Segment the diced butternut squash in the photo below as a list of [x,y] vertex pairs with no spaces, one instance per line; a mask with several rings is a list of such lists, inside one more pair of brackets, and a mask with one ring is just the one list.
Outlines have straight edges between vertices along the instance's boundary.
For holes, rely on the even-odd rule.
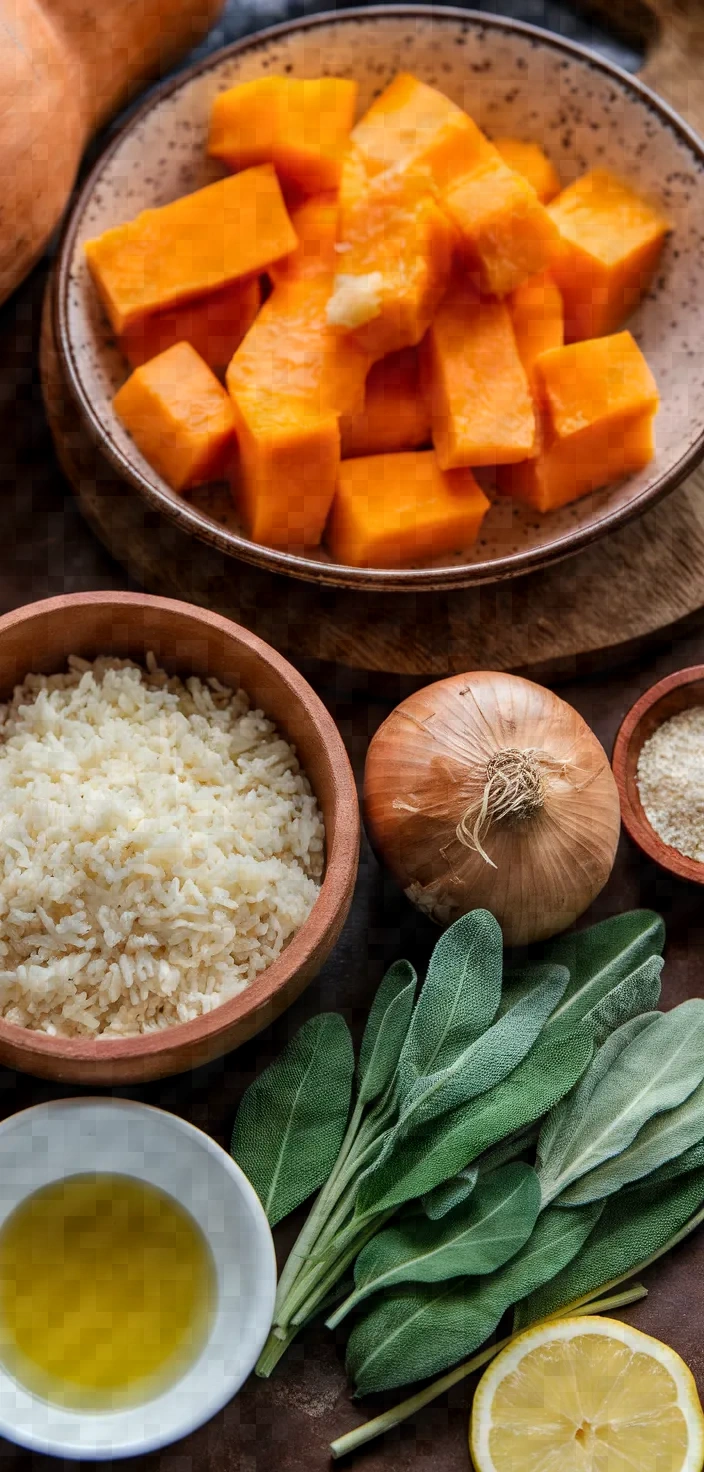
[[349,227],[354,218],[362,200],[367,195],[369,180],[362,153],[354,144],[350,143],[344,154],[338,196],[338,239],[343,242],[347,237]]
[[352,141],[361,152],[369,176],[398,165],[415,170],[426,170],[440,189],[459,175],[466,174],[481,157],[493,151],[487,140],[469,116],[439,91],[421,82],[411,74],[400,73],[373,104],[352,131]]
[[532,398],[527,376],[518,352],[508,306],[502,302],[473,299],[465,288],[453,289],[447,295],[430,328],[422,349],[425,387],[430,408],[433,441],[442,470],[465,466],[501,465],[526,459],[534,450],[536,427]]
[[188,342],[215,373],[224,371],[237,347],[254,321],[261,303],[261,289],[258,276],[234,284],[195,301],[181,304],[166,311],[157,312],[137,320],[119,338],[120,348],[133,367],[138,367],[179,342]]
[[319,544],[335,490],[340,451],[338,416],[344,412],[357,413],[363,405],[365,380],[371,362],[350,339],[329,329],[325,315],[332,280],[329,276],[280,281],[230,363],[226,381],[234,404],[241,461],[233,481],[233,494],[250,537],[276,547]]
[[268,164],[222,180],[160,208],[145,211],[128,223],[111,229],[84,246],[90,270],[115,332],[120,334],[145,315],[202,296],[261,270],[293,250],[297,243],[273,166]]
[[667,220],[624,183],[603,169],[594,169],[565,189],[549,207],[549,213],[559,230],[562,245],[552,268],[564,297],[566,338],[570,342],[612,333],[635,307],[649,288],[669,226]]
[[528,277],[549,267],[560,241],[557,227],[537,198],[533,188],[498,157],[489,157],[478,164],[472,172],[454,182],[443,194],[444,203],[459,232],[469,267],[478,271],[482,292],[501,297],[514,290]]
[[253,541],[283,549],[311,547],[319,544],[335,491],[340,458],[340,438],[337,416],[316,417],[299,401],[250,400],[244,395],[233,400],[240,459],[233,467],[232,492],[246,533]]
[[469,470],[442,472],[432,451],[372,456],[345,461],[340,465],[339,481],[326,534],[326,542],[334,561],[365,567],[403,566],[469,547],[476,539],[489,503]]
[[508,301],[518,352],[529,379],[532,383],[536,361],[544,352],[564,346],[564,313],[561,293],[550,272],[544,272],[528,279],[510,295]]
[[421,386],[417,348],[408,348],[380,360],[371,368],[366,381],[364,405],[360,413],[341,417],[340,425],[343,458],[362,455],[369,456],[414,449],[430,442],[430,421],[428,407]]
[[339,261],[335,249],[338,225],[338,201],[336,193],[328,193],[312,196],[291,212],[291,219],[298,241],[297,247],[291,254],[272,266],[268,273],[274,283],[286,279],[305,279],[323,275],[333,276]]
[[540,382],[542,410],[539,451],[535,459],[500,475],[498,488],[543,512],[554,509],[642,468],[653,457],[653,422],[659,399],[653,375],[630,333],[625,332],[548,351],[536,361],[536,376]]
[[511,138],[494,139],[494,146],[506,164],[530,183],[542,204],[547,203],[557,195],[560,189],[560,180],[555,168],[540,146],[534,142],[528,142]]
[[272,75],[236,85],[216,98],[212,110],[208,152],[235,170],[266,162],[273,162],[281,178],[311,193],[335,189],[339,183],[343,157],[354,119],[358,84],[351,80],[330,77],[307,80]]
[[340,264],[328,310],[329,323],[344,332],[353,332],[358,344],[375,359],[421,342],[448,284],[456,235],[449,220],[418,178],[391,170],[371,181],[367,192],[350,214],[345,238],[341,242]]
[[234,449],[234,414],[229,397],[208,367],[189,343],[183,342],[173,346],[134,371],[114,398],[114,410],[145,458],[174,490],[180,491],[224,476]]

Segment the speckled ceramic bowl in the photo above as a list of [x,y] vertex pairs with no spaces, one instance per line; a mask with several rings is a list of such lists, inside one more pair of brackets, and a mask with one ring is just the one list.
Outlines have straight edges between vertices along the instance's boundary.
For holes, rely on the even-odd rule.
[[[221,51],[151,95],[110,143],[83,188],[65,230],[56,280],[54,326],[65,375],[87,424],[117,468],[145,500],[195,535],[229,555],[272,570],[323,583],[388,591],[449,588],[514,576],[566,555],[623,523],[673,489],[704,454],[704,146],[678,117],[639,82],[582,49],[551,34],[499,17],[421,6],[351,10],[276,27]],[[667,213],[674,227],[654,287],[629,324],[654,370],[663,400],[657,423],[657,456],[645,471],[544,518],[500,498],[487,516],[478,545],[438,565],[400,570],[353,569],[330,563],[324,552],[296,556],[256,545],[243,536],[225,489],[209,488],[184,498],[173,493],[142,458],[112,411],[112,399],[128,369],[112,338],[84,263],[82,243],[105,229],[212,181],[222,170],[205,156],[208,115],[214,95],[235,83],[268,73],[337,74],[358,79],[362,111],[400,69],[412,71],[465,107],[490,136],[510,135],[542,141],[566,183],[597,163],[620,173]]]

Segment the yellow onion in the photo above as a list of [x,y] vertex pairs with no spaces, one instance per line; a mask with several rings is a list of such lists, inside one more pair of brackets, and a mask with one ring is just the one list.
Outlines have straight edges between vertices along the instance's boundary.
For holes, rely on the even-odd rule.
[[613,775],[601,744],[578,713],[552,692],[527,680],[503,673],[473,672],[435,682],[399,704],[369,744],[364,781],[365,822],[372,845],[416,905],[443,926],[475,907],[487,907],[501,924],[506,944],[521,944],[547,938],[565,929],[586,909],[605,884],[613,866],[620,829],[619,799]]

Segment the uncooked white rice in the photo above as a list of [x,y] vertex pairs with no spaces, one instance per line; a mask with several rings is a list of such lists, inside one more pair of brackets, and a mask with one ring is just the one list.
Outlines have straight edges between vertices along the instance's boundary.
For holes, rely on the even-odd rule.
[[150,655],[146,672],[128,661],[69,659],[69,673],[49,677],[29,675],[8,707],[0,707],[0,1014],[9,1022],[52,1035],[107,1038],[154,1031],[201,1016],[241,991],[276,958],[308,916],[318,895],[323,865],[324,830],[320,810],[292,749],[260,711],[251,711],[244,691],[232,692],[213,680],[168,678]]

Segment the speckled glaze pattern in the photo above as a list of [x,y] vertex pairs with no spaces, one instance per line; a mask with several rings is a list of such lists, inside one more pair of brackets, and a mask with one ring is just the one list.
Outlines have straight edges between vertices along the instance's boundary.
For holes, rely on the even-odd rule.
[[[236,557],[316,581],[398,590],[459,586],[513,576],[573,551],[641,510],[678,483],[704,453],[704,150],[678,120],[624,74],[553,36],[497,18],[447,10],[398,9],[340,13],[255,36],[215,56],[156,95],[126,126],[98,163],[79,198],[65,232],[57,280],[55,327],[67,379],[91,428],[133,487],[200,537]],[[489,136],[510,135],[542,141],[566,185],[590,166],[603,165],[622,175],[667,214],[673,226],[652,291],[628,323],[654,370],[663,402],[657,421],[657,455],[645,471],[544,518],[500,498],[492,505],[477,545],[429,568],[374,572],[334,567],[324,552],[291,556],[255,546],[243,537],[225,487],[209,487],[184,498],[174,495],[142,458],[112,411],[112,397],[128,373],[89,279],[82,248],[84,241],[150,207],[160,205],[219,178],[223,170],[204,155],[209,111],[214,96],[234,83],[269,73],[354,76],[360,84],[360,112],[400,69],[410,70],[467,109]]]

